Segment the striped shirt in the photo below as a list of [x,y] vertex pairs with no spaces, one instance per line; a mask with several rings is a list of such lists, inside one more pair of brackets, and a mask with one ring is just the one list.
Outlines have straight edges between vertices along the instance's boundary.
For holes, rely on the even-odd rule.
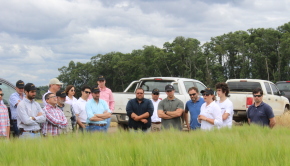
[[0,136],[3,137],[3,136],[6,137],[7,135],[7,126],[10,126],[9,119],[8,110],[6,106],[6,105],[0,103]]
[[67,124],[67,120],[63,112],[60,108],[56,107],[57,106],[53,107],[52,105],[48,104],[44,107],[44,111],[46,115],[46,122],[44,123],[42,131],[44,135],[51,135],[53,136],[58,135],[61,133],[61,129],[64,128],[66,128]]

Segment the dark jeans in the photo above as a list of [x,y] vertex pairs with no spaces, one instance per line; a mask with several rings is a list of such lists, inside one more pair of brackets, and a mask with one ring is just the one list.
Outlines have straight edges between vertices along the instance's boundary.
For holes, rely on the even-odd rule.
[[93,126],[87,126],[86,128],[87,132],[106,132],[106,126],[95,126],[91,125]]
[[17,120],[11,120],[12,129],[13,133],[13,137],[19,137],[20,133],[20,132],[17,126]]

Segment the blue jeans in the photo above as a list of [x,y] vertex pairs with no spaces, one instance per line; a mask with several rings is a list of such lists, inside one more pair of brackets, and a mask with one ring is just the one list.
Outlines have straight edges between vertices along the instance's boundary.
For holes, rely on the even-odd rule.
[[106,126],[98,126],[90,125],[92,126],[87,126],[86,128],[87,132],[106,132]]
[[110,127],[111,119],[112,118],[108,118],[107,120],[106,118],[107,123],[106,127],[106,131],[108,131],[109,127]]
[[12,124],[11,122],[12,125],[13,137],[19,137],[20,133],[20,132],[17,126],[17,120],[12,120]]
[[40,132],[38,133],[37,133],[23,132],[22,135],[19,136],[19,138],[40,138],[41,136]]

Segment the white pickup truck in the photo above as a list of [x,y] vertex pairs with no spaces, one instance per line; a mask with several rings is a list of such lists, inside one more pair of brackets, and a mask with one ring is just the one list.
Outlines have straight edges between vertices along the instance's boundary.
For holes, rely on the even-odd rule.
[[[115,108],[112,119],[115,119],[117,122],[119,127],[126,129],[128,126],[128,117],[126,114],[126,108],[127,102],[131,99],[135,98],[136,96],[134,92],[138,87],[142,87],[144,90],[145,94],[145,98],[151,99],[152,90],[155,88],[158,88],[160,92],[160,99],[162,99],[166,98],[165,87],[166,85],[170,84],[174,86],[175,90],[175,97],[186,103],[190,98],[187,92],[187,90],[191,87],[196,87],[200,90],[202,90],[206,88],[206,86],[201,82],[197,80],[193,79],[184,78],[172,77],[149,77],[147,78],[141,78],[140,80],[134,81],[123,91],[125,92],[119,92],[113,93],[113,94],[115,101]],[[116,116],[115,118],[113,117]]]
[[229,99],[232,101],[234,108],[234,115],[233,120],[238,121],[246,120],[247,117],[246,112],[249,106],[253,104],[253,103],[254,102],[252,93],[253,89],[260,87],[263,91],[263,101],[271,106],[273,110],[275,116],[283,114],[284,112],[289,110],[289,100],[285,97],[281,95],[284,93],[279,91],[279,90],[274,83],[271,82],[266,80],[254,79],[230,79],[226,81],[230,89],[230,95]]

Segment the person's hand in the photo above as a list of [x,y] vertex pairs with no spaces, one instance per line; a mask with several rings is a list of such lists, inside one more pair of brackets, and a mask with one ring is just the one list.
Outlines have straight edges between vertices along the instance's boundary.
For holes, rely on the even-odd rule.
[[190,126],[188,122],[186,125],[188,130],[190,130]]
[[208,118],[203,115],[199,115],[198,118],[200,120],[206,120]]
[[38,112],[37,116],[40,116],[44,114],[42,112]]
[[141,119],[141,122],[145,123],[144,124],[148,123],[148,120],[146,119]]
[[135,116],[134,120],[136,121],[140,121],[141,120],[140,116]]
[[137,115],[134,113],[132,113],[131,116],[132,120],[133,118],[134,120]]

